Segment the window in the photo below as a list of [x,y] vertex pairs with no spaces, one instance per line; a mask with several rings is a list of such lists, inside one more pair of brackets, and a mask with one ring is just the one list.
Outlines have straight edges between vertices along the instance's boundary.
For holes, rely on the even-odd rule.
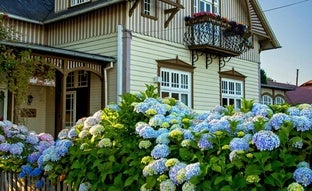
[[280,96],[276,96],[274,100],[274,104],[284,104],[285,102],[284,98]]
[[233,105],[234,107],[235,108],[240,108],[241,106],[241,101],[244,96],[243,93],[243,81],[230,79],[222,78],[221,83],[222,106]]
[[74,6],[78,5],[92,1],[90,0],[71,0],[70,2],[72,3],[69,5]]
[[203,12],[207,12],[216,13],[220,12],[218,10],[218,0],[195,0],[194,3],[194,13]]
[[[202,23],[194,25],[193,24],[194,32],[194,43],[197,44],[208,44],[218,46],[220,46],[220,35],[221,31],[220,26],[210,23],[206,22],[208,23],[205,23],[204,28]],[[195,0],[194,3],[194,13],[203,12],[207,12],[214,13],[218,14],[218,1],[216,0]]]
[[156,0],[145,0],[143,2],[142,9],[143,9],[142,13],[145,17],[146,16],[154,18],[156,17]]
[[263,95],[261,99],[261,103],[264,104],[268,105],[272,105],[272,100],[271,96],[267,95]]
[[161,68],[160,72],[162,80],[160,84],[160,94],[162,98],[167,97],[172,97],[183,102],[186,106],[191,106],[191,73],[178,70],[171,69],[165,68]]
[[6,117],[7,101],[6,102],[7,95],[7,91],[4,89],[0,89],[0,121],[4,120],[5,118],[6,120],[7,115]]
[[66,80],[66,87],[69,88],[75,88],[88,87],[88,80],[89,82],[88,72],[86,71],[80,70],[82,71],[77,71],[69,73]]

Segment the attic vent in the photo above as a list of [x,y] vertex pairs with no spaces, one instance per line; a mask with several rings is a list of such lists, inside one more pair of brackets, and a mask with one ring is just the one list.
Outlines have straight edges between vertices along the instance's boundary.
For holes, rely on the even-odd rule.
[[92,0],[71,0],[70,3],[71,1],[71,6],[74,6],[89,2]]

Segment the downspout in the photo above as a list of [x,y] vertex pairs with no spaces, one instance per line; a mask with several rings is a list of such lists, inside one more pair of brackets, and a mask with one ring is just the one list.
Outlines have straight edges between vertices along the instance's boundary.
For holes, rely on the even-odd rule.
[[121,100],[120,94],[121,95],[122,95],[123,81],[122,67],[123,63],[123,30],[123,26],[122,25],[118,25],[118,29],[117,44],[117,102],[118,104]]
[[107,75],[107,71],[113,68],[113,62],[110,62],[110,65],[108,67],[104,68],[104,89],[105,87],[104,92],[104,97],[105,101],[104,106],[105,108],[108,104],[108,82],[107,78],[108,79]]

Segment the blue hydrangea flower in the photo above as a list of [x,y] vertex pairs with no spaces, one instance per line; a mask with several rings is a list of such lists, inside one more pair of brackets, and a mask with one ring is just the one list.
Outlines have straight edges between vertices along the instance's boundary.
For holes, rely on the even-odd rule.
[[158,114],[154,115],[154,116],[150,118],[149,123],[149,125],[156,127],[158,126],[160,127],[166,120],[165,116],[161,114]]
[[198,142],[198,147],[203,150],[207,149],[211,149],[213,148],[213,144],[209,139],[213,137],[211,134],[207,134],[207,132],[205,135],[204,133]]
[[86,191],[90,190],[91,186],[92,185],[88,182],[83,182],[85,183],[81,183],[79,186],[78,191]]
[[186,172],[185,171],[185,167],[188,166],[184,163],[180,162],[181,163],[178,163],[170,168],[169,173],[170,180],[175,184],[177,185],[183,183],[184,180],[185,182],[185,177],[181,177],[183,178],[181,180],[179,176],[178,176],[180,171]]
[[300,167],[302,168],[297,168],[294,173],[293,176],[293,177],[297,183],[299,183],[306,187],[307,186],[311,184],[312,182],[312,170],[310,168],[304,167]]
[[262,130],[256,133],[255,133],[252,139],[252,140],[256,146],[258,150],[262,151],[267,150],[272,150],[279,147],[280,145],[280,141],[277,135],[272,132],[273,131]]
[[35,153],[30,153],[32,154],[28,155],[27,160],[30,164],[34,164],[36,161],[37,163],[37,161],[41,154],[38,152],[33,152]]
[[164,144],[168,145],[170,143],[169,134],[170,133],[163,133],[161,134],[157,137],[156,142],[158,144]]
[[235,130],[235,132],[238,132],[243,131],[245,133],[251,133],[255,131],[254,127],[254,123],[250,120],[247,120],[243,121],[244,122],[238,124]]
[[37,167],[33,169],[29,174],[30,176],[35,177],[41,175],[42,171],[43,172],[41,168]]
[[305,116],[310,119],[312,118],[312,107],[308,108],[305,108],[301,110],[300,111],[300,116]]
[[157,144],[153,149],[151,152],[151,156],[156,159],[162,158],[166,158],[170,153],[170,149],[168,145],[164,144]]
[[167,169],[166,164],[165,166],[167,159],[163,158],[160,159],[151,161],[150,163],[143,168],[143,174],[146,178],[146,176],[151,176],[160,174],[164,173]]
[[36,184],[36,188],[42,188],[44,184],[44,181],[40,179],[41,180],[37,180]]
[[5,136],[1,135],[0,136],[0,143],[2,143],[6,141],[6,140]]
[[21,155],[24,149],[24,144],[20,142],[16,143],[14,143],[10,145],[10,153],[13,155]]
[[231,151],[236,150],[242,150],[246,151],[250,148],[249,145],[249,141],[247,139],[243,138],[233,138],[230,143],[230,145],[229,143],[230,149]]
[[26,138],[26,143],[29,143],[33,145],[37,144],[39,142],[39,138],[38,138],[37,134],[36,134],[33,132],[32,132],[28,134]]
[[194,136],[191,130],[187,129],[183,129],[182,132],[183,130],[183,138],[185,139],[194,140]]
[[300,115],[300,111],[299,108],[295,107],[290,107],[287,109],[287,113],[291,116],[299,116]]
[[198,176],[200,173],[200,164],[198,161],[197,163],[189,164],[185,167],[185,174],[186,180],[190,180],[193,176]]
[[160,184],[160,191],[174,191],[176,190],[176,186],[175,185],[170,179],[169,179],[162,181]]
[[266,130],[271,130],[273,128],[274,130],[278,130],[282,126],[284,122],[286,122],[290,121],[290,117],[287,115],[283,113],[277,113],[275,114],[274,114],[271,118],[268,123],[268,129]]
[[261,116],[266,117],[270,114],[274,112],[267,106],[268,105],[258,103],[254,103],[251,111],[254,116],[259,116],[257,115]]
[[201,132],[205,130],[206,130],[208,131],[210,127],[209,123],[205,121],[201,122],[196,124],[194,124],[190,127],[192,131],[197,132]]
[[0,146],[0,151],[5,152],[6,152],[10,151],[10,144],[8,143],[1,143]]
[[298,129],[296,130],[298,131],[302,131],[300,132],[311,130],[312,128],[312,123],[311,119],[310,119],[305,116],[293,116],[292,119],[294,128]]
[[230,124],[228,120],[224,119],[220,118],[222,119],[216,120],[218,119],[214,119],[209,122],[210,127],[209,130],[212,133],[218,131],[225,131],[231,133],[232,133],[231,131]]
[[196,191],[196,185],[188,181],[184,183],[182,187],[182,191]]
[[310,168],[310,164],[308,162],[304,161],[301,162],[300,161],[297,165],[297,168],[306,167],[306,168]]

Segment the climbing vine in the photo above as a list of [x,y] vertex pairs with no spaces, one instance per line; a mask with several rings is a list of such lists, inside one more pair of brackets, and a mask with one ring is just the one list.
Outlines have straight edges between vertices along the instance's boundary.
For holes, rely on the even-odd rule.
[[[22,105],[27,98],[30,84],[29,82],[30,78],[35,77],[43,79],[52,80],[55,78],[55,70],[52,64],[48,63],[45,59],[39,56],[33,56],[30,50],[22,50],[2,45],[0,47],[1,56],[0,54],[0,81],[6,83],[8,89],[14,97],[14,122],[18,122],[18,119],[21,103]],[[9,19],[7,15],[0,14],[0,41],[9,40],[17,40],[13,38],[17,36],[16,31],[8,23]]]

